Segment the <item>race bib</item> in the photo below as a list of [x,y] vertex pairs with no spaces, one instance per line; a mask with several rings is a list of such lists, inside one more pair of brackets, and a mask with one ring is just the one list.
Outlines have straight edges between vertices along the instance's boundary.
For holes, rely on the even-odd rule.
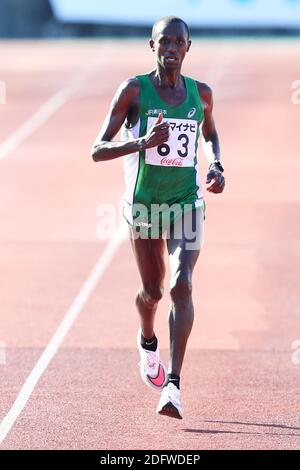
[[[197,132],[197,120],[177,119],[171,119],[164,119],[164,122],[168,122],[170,125],[170,136],[168,141],[159,146],[148,149],[145,152],[145,163],[150,165],[163,166],[190,167],[194,167],[195,148]],[[147,123],[147,132],[157,119],[154,117],[149,117]]]

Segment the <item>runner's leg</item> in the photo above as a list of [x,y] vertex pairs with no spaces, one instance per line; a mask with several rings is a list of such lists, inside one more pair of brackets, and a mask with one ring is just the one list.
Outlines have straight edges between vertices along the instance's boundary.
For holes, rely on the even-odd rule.
[[[177,239],[175,235],[178,224],[182,224],[181,220],[176,222],[167,241],[167,245],[169,256],[171,274],[170,287],[171,304],[169,314],[169,328],[170,352],[169,373],[180,376],[183,361],[187,343],[192,328],[194,317],[194,310],[192,298],[192,276],[194,267],[198,258],[203,241],[203,210],[199,209],[184,215],[184,229],[181,237]],[[191,243],[191,230],[196,234],[196,238],[195,242]]]
[[141,278],[142,284],[136,296],[136,304],[140,317],[141,327],[142,333],[145,338],[152,338],[154,334],[154,323],[155,315],[159,301],[162,297],[163,293],[163,283],[165,275],[165,264],[164,260],[165,240],[161,239],[155,239],[137,238],[131,235],[131,243]]

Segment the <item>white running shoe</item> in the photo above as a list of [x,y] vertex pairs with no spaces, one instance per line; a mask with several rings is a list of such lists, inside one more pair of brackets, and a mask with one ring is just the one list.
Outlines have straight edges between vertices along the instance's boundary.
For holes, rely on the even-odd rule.
[[180,390],[173,384],[169,382],[163,389],[161,395],[156,411],[158,414],[167,416],[179,419],[183,419],[183,413],[180,401]]
[[158,345],[156,351],[151,351],[144,349],[141,345],[141,328],[139,328],[137,336],[137,342],[138,350],[140,354],[140,362],[139,362],[141,378],[145,383],[147,385],[153,389],[158,391],[162,390],[166,380],[167,376],[167,371],[160,358],[159,350]]

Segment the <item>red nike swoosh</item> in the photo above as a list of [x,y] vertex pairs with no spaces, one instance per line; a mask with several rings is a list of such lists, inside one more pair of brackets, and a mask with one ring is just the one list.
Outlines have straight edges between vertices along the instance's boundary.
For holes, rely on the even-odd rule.
[[159,366],[158,373],[156,377],[149,377],[151,376],[147,375],[148,380],[154,385],[158,387],[160,387],[164,384],[165,380],[165,374],[164,369],[160,364]]

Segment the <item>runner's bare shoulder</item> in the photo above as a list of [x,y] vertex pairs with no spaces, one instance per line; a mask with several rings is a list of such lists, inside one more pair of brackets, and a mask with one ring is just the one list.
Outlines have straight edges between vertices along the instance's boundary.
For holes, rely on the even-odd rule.
[[125,127],[129,128],[134,126],[138,119],[138,114],[140,95],[140,86],[139,82],[137,78],[130,78],[122,82],[117,92],[116,99],[119,105],[125,110],[126,114]]
[[117,97],[119,98],[128,100],[130,102],[134,102],[139,96],[140,91],[140,87],[139,82],[137,78],[133,77],[128,79],[121,83],[118,89],[117,93]]
[[200,97],[202,101],[207,107],[211,106],[213,97],[212,89],[206,83],[197,81],[197,85]]

